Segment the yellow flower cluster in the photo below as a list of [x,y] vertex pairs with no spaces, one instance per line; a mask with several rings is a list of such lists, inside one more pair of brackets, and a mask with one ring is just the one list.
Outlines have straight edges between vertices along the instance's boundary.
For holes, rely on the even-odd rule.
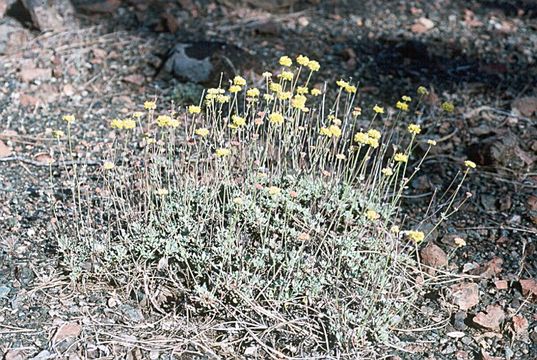
[[338,80],[336,83],[339,87],[345,90],[346,92],[351,93],[356,93],[357,89],[356,87],[350,84],[346,81],[342,80]]
[[403,111],[407,111],[409,110],[409,106],[408,103],[402,101],[398,101],[396,104],[396,108],[397,108]]
[[217,157],[225,157],[230,155],[231,154],[231,150],[227,148],[219,148],[217,149],[216,149],[215,153]]
[[465,166],[469,168],[474,169],[476,168],[476,163],[470,160],[466,160],[464,163]]
[[234,77],[233,82],[234,85],[243,86],[247,85],[246,84],[246,80],[242,77],[238,75]]
[[329,137],[333,137],[337,138],[341,136],[342,135],[342,131],[340,127],[336,125],[332,125],[328,127],[321,127],[320,130],[320,134]]
[[69,124],[75,121],[75,116],[70,114],[68,115],[64,115],[62,118],[63,120]]
[[390,167],[386,167],[388,168],[385,168],[381,170],[382,174],[388,177],[393,175],[393,171]]
[[379,220],[380,216],[376,211],[372,210],[367,210],[365,214],[366,218],[371,221]]
[[188,108],[188,112],[191,114],[199,114],[201,112],[201,108],[200,106],[190,105]]
[[373,148],[377,148],[379,145],[379,140],[381,136],[381,134],[378,130],[372,129],[370,129],[367,133],[361,132],[356,133],[354,136],[354,141],[360,144],[363,144],[371,146]]
[[230,128],[235,129],[236,129],[245,125],[246,123],[246,119],[240,116],[236,115],[232,115],[232,124],[229,125]]
[[454,111],[455,107],[454,107],[453,103],[449,102],[444,102],[442,105],[442,109],[445,111],[450,113]]
[[377,105],[377,104],[373,107],[373,111],[378,114],[383,114],[384,112],[384,108]]
[[294,109],[295,108],[303,110],[305,109],[305,103],[307,99],[306,96],[298,94],[293,97],[291,101],[291,105]]
[[429,94],[429,92],[426,87],[423,86],[419,86],[417,90],[417,93],[422,96],[425,96]]
[[155,110],[156,108],[156,102],[154,101],[145,101],[144,104],[144,109],[149,110]]
[[292,66],[292,62],[293,63],[290,57],[286,56],[281,56],[279,60],[279,64],[283,66],[288,67]]
[[105,161],[103,164],[102,168],[105,170],[110,170],[114,168],[115,167],[114,163],[113,163],[109,161]]
[[318,96],[322,94],[321,90],[320,90],[316,88],[315,88],[310,91],[310,92],[312,96]]
[[161,127],[171,127],[175,128],[179,126],[179,121],[170,117],[171,116],[165,115],[159,115],[156,120],[158,126]]
[[284,118],[282,114],[278,113],[271,113],[269,116],[269,122],[275,125],[279,125],[283,124],[284,120]]
[[410,230],[411,231],[406,231],[406,235],[413,241],[416,243],[419,243],[423,241],[425,237],[424,233],[420,231]]
[[205,136],[209,135],[209,130],[206,128],[195,129],[195,134],[201,137],[207,137]]
[[421,129],[420,125],[416,124],[410,124],[407,129],[408,129],[409,132],[414,135],[420,134],[421,130]]
[[111,128],[120,130],[123,129],[131,130],[135,128],[136,127],[136,123],[133,119],[129,118],[127,118],[122,120],[118,119],[113,119],[110,124]]
[[278,73],[278,78],[280,78],[284,80],[285,81],[292,81],[294,76],[294,74],[292,72],[288,71],[282,71],[279,75]]
[[260,92],[259,89],[255,88],[251,88],[247,90],[246,94],[248,97],[255,98],[260,96]]
[[59,139],[64,137],[65,135],[65,133],[63,131],[59,130],[56,130],[52,131],[52,134],[54,138]]
[[408,155],[401,153],[400,152],[395,154],[394,159],[396,162],[400,162],[404,163],[408,162]]

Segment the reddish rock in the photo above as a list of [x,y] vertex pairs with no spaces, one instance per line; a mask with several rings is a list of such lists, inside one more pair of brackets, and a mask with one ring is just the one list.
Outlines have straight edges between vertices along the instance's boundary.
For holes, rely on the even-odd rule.
[[503,259],[499,257],[494,257],[494,258],[469,273],[477,276],[478,275],[484,278],[492,278],[496,276],[502,272]]
[[512,319],[512,328],[515,334],[519,336],[522,335],[526,334],[529,327],[529,323],[527,319],[521,315],[514,315]]
[[498,280],[494,282],[495,286],[498,290],[504,290],[508,289],[508,282],[505,280]]
[[81,333],[82,329],[81,325],[75,322],[71,322],[69,323],[65,323],[59,327],[54,336],[54,343],[56,343],[60,342],[65,339],[72,337],[76,337]]
[[145,79],[143,75],[137,74],[133,74],[129,75],[122,79],[126,82],[129,83],[139,86],[141,86],[142,85]]
[[519,281],[522,291],[522,295],[530,297],[537,298],[537,280],[533,279],[524,279]]
[[52,75],[52,73],[51,69],[36,68],[30,67],[25,67],[27,68],[22,68],[19,74],[20,77],[22,81],[26,82],[30,82],[36,80],[45,80],[49,79]]
[[479,312],[473,319],[473,323],[485,329],[497,331],[500,330],[500,326],[505,318],[505,314],[501,307],[497,305],[489,305],[484,312]]
[[[433,243],[429,243],[426,247],[423,248],[420,252],[422,263],[433,268],[439,268],[447,266],[448,262],[447,254],[439,247]],[[431,270],[433,269],[428,269]]]
[[5,157],[7,157],[11,155],[12,153],[11,149],[2,141],[0,139],[0,158]]
[[25,94],[21,94],[19,100],[21,105],[24,107],[32,106],[33,107],[39,104],[39,98],[35,97],[31,95]]
[[479,303],[479,289],[477,284],[473,283],[462,283],[451,286],[451,299],[452,303],[458,306],[462,310],[467,310],[473,307]]

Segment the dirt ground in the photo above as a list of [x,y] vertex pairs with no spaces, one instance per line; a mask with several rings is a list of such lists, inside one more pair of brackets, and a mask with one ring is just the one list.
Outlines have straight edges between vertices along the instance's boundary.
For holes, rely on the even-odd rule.
[[[458,213],[436,231],[432,242],[446,253],[448,263],[441,272],[457,274],[456,282],[439,276],[437,284],[422,294],[415,321],[395,333],[399,341],[392,347],[379,347],[372,358],[413,359],[537,359],[537,1],[515,1],[331,1],[201,1],[78,0],[74,2],[78,24],[59,31],[39,33],[25,14],[11,10],[0,21],[0,26],[16,18],[26,27],[8,53],[0,56],[0,348],[6,359],[93,358],[146,358],[219,359],[205,344],[206,323],[195,324],[173,314],[157,315],[107,285],[91,283],[73,285],[63,270],[51,229],[51,196],[61,202],[70,194],[51,189],[48,159],[59,155],[51,152],[52,130],[61,127],[61,115],[72,112],[78,118],[75,135],[79,142],[76,151],[81,160],[99,160],[99,153],[110,141],[108,120],[138,108],[146,99],[185,101],[200,88],[158,73],[167,52],[175,43],[201,40],[218,41],[237,46],[248,54],[235,64],[249,80],[260,78],[255,73],[274,64],[278,56],[305,54],[322,62],[316,82],[332,82],[344,76],[359,80],[360,104],[394,104],[403,94],[414,94],[419,85],[427,86],[432,94],[426,99],[431,108],[421,118],[424,133],[438,140],[438,146],[422,167],[422,175],[414,180],[402,207],[412,221],[422,218],[429,201],[423,195],[446,189],[462,161],[469,158],[479,165],[461,190],[473,194]],[[455,103],[455,112],[447,117],[435,110],[445,99]],[[61,182],[64,175],[59,167],[52,167],[53,178]],[[454,238],[462,238],[467,246],[454,247]],[[243,354],[228,354],[230,358],[249,358]]]

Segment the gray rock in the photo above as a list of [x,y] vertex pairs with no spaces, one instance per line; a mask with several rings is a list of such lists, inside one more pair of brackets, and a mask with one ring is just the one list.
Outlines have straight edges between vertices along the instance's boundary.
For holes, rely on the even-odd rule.
[[11,292],[11,288],[7,286],[1,285],[0,288],[0,298],[7,298],[7,295]]
[[119,309],[123,315],[127,317],[130,320],[136,323],[141,323],[144,319],[144,317],[140,309],[135,308],[127,304],[123,304],[121,305],[120,305]]
[[26,29],[19,23],[15,20],[10,18],[0,19],[0,55],[7,54],[11,53],[18,50],[32,37],[30,32]]

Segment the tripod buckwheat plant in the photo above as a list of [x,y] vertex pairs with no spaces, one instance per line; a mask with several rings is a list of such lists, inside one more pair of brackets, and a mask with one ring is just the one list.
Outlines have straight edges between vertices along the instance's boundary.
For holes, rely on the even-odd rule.
[[[415,250],[428,234],[401,224],[399,204],[404,190],[436,141],[420,138],[421,126],[411,123],[403,134],[394,136],[397,123],[405,120],[427,90],[420,86],[417,102],[405,95],[396,105],[396,112],[386,112],[379,104],[366,111],[355,105],[357,87],[341,79],[334,88],[311,88],[311,78],[320,67],[318,62],[300,54],[294,61],[286,56],[280,58],[277,73],[263,72],[262,82],[253,88],[242,76],[236,76],[225,86],[207,89],[199,103],[181,108],[148,100],[129,117],[109,121],[117,135],[98,173],[100,192],[96,200],[93,191],[73,191],[77,214],[72,227],[65,223],[57,236],[66,261],[74,275],[106,279],[127,291],[143,291],[151,306],[161,311],[184,311],[185,316],[212,319],[215,338],[226,339],[213,343],[213,351],[224,353],[224,342],[236,346],[253,341],[270,357],[290,358],[316,354],[339,356],[355,354],[371,341],[389,342],[391,330],[416,298],[414,276],[417,265]],[[475,164],[467,162],[466,169],[443,209],[441,221],[461,206],[456,197],[463,179]],[[412,150],[419,141],[428,147],[422,159],[413,159]],[[329,102],[328,91],[335,94]],[[393,125],[385,127],[386,119]]]

